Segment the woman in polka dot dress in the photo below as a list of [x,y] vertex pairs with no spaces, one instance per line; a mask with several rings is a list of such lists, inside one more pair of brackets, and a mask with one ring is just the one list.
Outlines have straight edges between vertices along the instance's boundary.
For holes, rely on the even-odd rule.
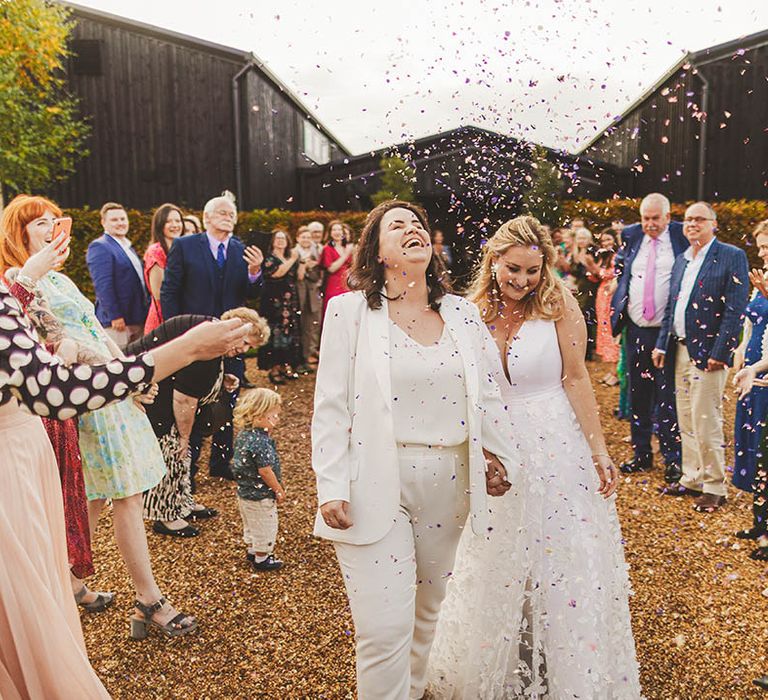
[[[152,572],[142,514],[142,493],[160,482],[166,471],[164,460],[152,427],[144,412],[131,400],[104,406],[97,396],[88,407],[91,411],[79,417],[79,446],[88,501],[90,529],[93,536],[105,499],[112,499],[115,538],[137,593],[137,601],[144,605],[156,603],[162,596]],[[95,316],[93,304],[85,298],[70,279],[59,272],[50,271],[36,283],[36,298],[28,306],[28,312],[41,336],[57,345],[62,338],[72,342],[72,356],[62,358],[69,362],[102,363],[122,357],[122,353],[106,335]],[[0,229],[0,266],[4,272],[13,267],[22,267],[29,257],[50,243],[54,219],[62,214],[55,204],[44,198],[20,195],[11,202],[4,212]],[[155,623],[164,626],[176,620],[173,631],[176,635],[192,632],[198,625],[193,617],[181,615],[166,601],[151,616]],[[46,395],[53,408],[62,403],[65,398],[53,387]],[[101,373],[94,388],[101,389],[110,377]],[[119,382],[116,388],[125,397],[128,393],[128,385]],[[39,407],[38,414],[45,416],[46,407]]]
[[67,367],[47,352],[5,284],[0,280],[0,480],[0,678],[1,699],[64,700],[71,698],[86,700],[110,698],[88,662],[78,614],[70,590],[62,497],[56,458],[38,415],[67,420],[91,408],[100,408],[173,373],[193,361],[211,359],[240,344],[251,328],[247,325],[236,329],[237,321],[218,324],[202,324],[184,336],[142,356],[110,361],[107,365],[93,367],[77,364]]

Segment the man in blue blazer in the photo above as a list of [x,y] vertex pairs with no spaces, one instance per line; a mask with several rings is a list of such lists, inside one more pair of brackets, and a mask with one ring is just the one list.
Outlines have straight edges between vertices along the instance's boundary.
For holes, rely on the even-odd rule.
[[[261,286],[261,264],[264,257],[257,246],[246,247],[233,233],[237,218],[237,210],[230,197],[220,196],[207,201],[204,210],[205,233],[183,236],[175,239],[169,252],[160,295],[163,318],[167,320],[181,314],[198,314],[218,317],[226,311],[244,305],[246,299],[255,295]],[[232,479],[229,467],[231,461],[233,432],[230,420],[226,426],[214,434],[210,460],[210,474]],[[242,356],[225,360],[225,371],[236,376],[242,382],[244,378],[244,361]],[[202,438],[198,430],[190,438],[194,465]],[[237,390],[230,397],[230,407],[234,406],[237,395]]]
[[142,336],[149,304],[149,299],[144,281],[143,264],[127,237],[129,226],[128,216],[123,206],[112,201],[103,205],[100,212],[104,234],[89,245],[86,259],[94,286],[96,299],[95,307],[96,315],[107,333],[120,348]]
[[654,362],[657,367],[674,366],[678,418],[682,441],[682,476],[675,487],[667,490],[670,495],[696,495],[695,509],[701,512],[714,512],[725,502],[726,492],[722,397],[740,331],[749,294],[748,263],[744,250],[716,240],[716,212],[707,202],[697,202],[686,210],[683,229],[692,246],[676,259],[672,273],[669,298],[654,354]]
[[616,257],[617,287],[612,299],[611,320],[613,335],[619,335],[626,328],[626,347],[632,417],[631,433],[634,455],[632,460],[620,466],[623,473],[632,473],[649,470],[653,463],[651,440],[654,421],[657,425],[660,449],[666,465],[665,478],[669,484],[676,482],[681,474],[680,441],[675,407],[673,370],[657,370],[652,363],[652,351],[656,344],[668,298],[670,277],[675,258],[689,246],[680,223],[671,221],[669,199],[658,193],[651,193],[643,199],[640,206],[641,223],[626,227],[622,232],[623,244]]

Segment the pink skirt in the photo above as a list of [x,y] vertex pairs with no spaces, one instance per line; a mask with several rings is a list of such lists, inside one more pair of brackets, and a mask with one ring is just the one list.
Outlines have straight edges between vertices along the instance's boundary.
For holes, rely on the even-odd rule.
[[85,700],[109,698],[108,694],[88,662],[78,614],[69,581],[69,568],[61,487],[57,464],[50,442],[40,419],[7,405],[0,409],[0,533],[0,691],[2,700],[62,700],[77,698]]

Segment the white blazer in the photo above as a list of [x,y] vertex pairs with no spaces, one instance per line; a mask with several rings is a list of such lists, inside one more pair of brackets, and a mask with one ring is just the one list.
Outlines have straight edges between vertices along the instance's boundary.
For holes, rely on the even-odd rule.
[[[389,354],[389,319],[386,298],[378,310],[369,310],[363,292],[351,292],[334,297],[329,303],[324,320],[316,384],[312,425],[312,465],[316,474],[319,506],[335,499],[349,502],[353,526],[344,531],[327,527],[318,510],[313,534],[330,540],[354,544],[370,544],[383,538],[393,526],[400,501],[399,469],[392,411]],[[484,534],[488,527],[488,498],[486,493],[484,448],[498,456],[511,476],[519,466],[511,435],[511,424],[487,358],[492,355],[483,351],[493,340],[474,305],[459,296],[447,295],[441,301],[440,314],[462,358],[468,398],[470,518],[474,534]]]

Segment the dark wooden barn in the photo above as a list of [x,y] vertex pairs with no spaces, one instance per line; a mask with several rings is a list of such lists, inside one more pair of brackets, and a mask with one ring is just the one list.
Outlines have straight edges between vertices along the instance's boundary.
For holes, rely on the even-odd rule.
[[226,188],[237,193],[240,208],[274,207],[295,208],[306,205],[299,198],[299,168],[343,157],[348,152],[286,87],[251,53],[215,44],[98,11],[70,5],[76,23],[70,43],[72,54],[66,69],[70,91],[80,99],[82,115],[90,122],[89,156],[82,160],[71,178],[50,192],[63,206],[98,206],[106,200],[117,200],[131,207],[149,208],[168,200],[196,208]]
[[768,30],[703,50],[687,54],[617,119],[612,125],[586,145],[581,154],[610,163],[630,173],[624,194],[637,197],[651,191],[662,191],[675,201],[698,199],[765,199],[768,195]]

